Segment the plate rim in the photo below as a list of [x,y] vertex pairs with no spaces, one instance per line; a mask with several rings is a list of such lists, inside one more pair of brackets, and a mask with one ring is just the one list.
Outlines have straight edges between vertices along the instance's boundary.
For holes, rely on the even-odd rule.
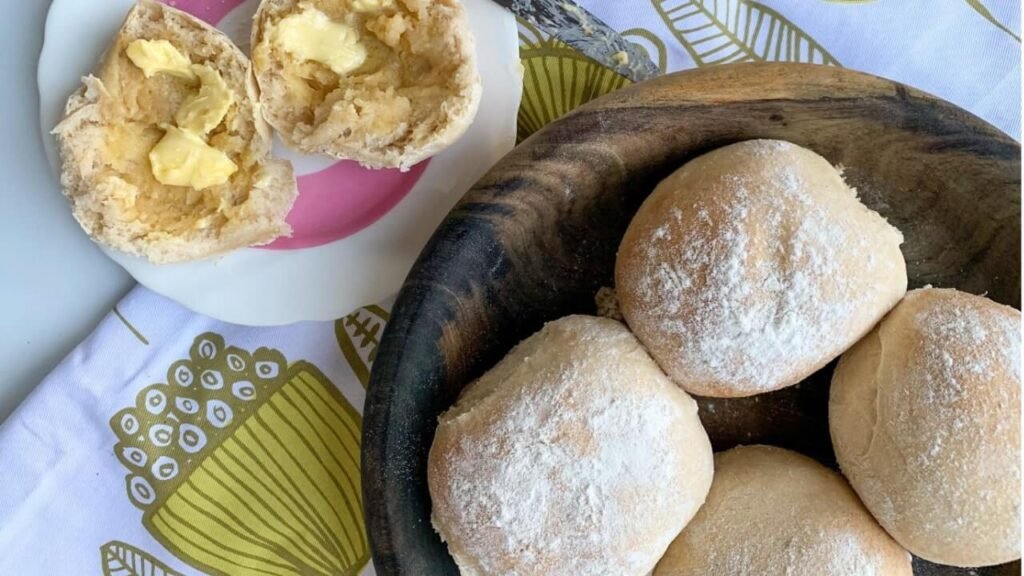
[[[422,227],[414,250],[393,244],[407,234],[408,223],[418,220],[413,206],[421,210],[440,195],[449,207],[455,204],[483,170],[456,170],[456,165],[478,166],[484,156],[493,164],[514,146],[516,134],[516,115],[522,90],[522,76],[497,73],[503,68],[518,69],[518,29],[513,15],[488,0],[463,0],[471,20],[471,27],[499,30],[503,37],[477,42],[478,65],[485,88],[479,112],[467,132],[447,150],[433,157],[412,189],[384,215],[352,235],[325,244],[292,250],[266,250],[246,247],[214,258],[175,264],[157,265],[98,244],[99,248],[140,284],[198,314],[221,321],[250,326],[275,326],[304,321],[333,321],[359,306],[393,297],[430,232]],[[35,72],[41,142],[58,192],[63,194],[59,172],[60,162],[49,124],[60,117],[67,94],[50,94],[58,77],[70,75],[46,66],[61,59],[54,31],[61,13],[94,5],[86,0],[52,0],[46,15],[41,46]],[[290,293],[269,269],[281,269],[280,275],[306,275],[319,267],[325,270],[319,277],[328,279],[302,299],[289,298]],[[237,276],[243,268],[256,271],[250,284],[257,287],[247,291],[249,305],[244,305],[234,292],[215,286],[214,279]],[[267,282],[276,282],[276,298],[265,298]],[[486,70],[481,48],[490,51],[493,69]],[[452,184],[445,184],[452,169],[458,173]],[[484,124],[501,137],[485,136]],[[500,109],[508,112],[508,118],[493,117]],[[360,263],[371,269],[360,274]],[[120,0],[127,10],[131,0]],[[470,147],[468,136],[478,144]],[[49,106],[51,99],[61,107]],[[337,268],[348,268],[347,274]]]

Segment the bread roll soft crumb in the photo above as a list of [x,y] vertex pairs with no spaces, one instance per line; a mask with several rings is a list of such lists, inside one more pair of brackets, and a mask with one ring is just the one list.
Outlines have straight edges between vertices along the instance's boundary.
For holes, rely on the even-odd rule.
[[[65,117],[55,128],[62,160],[62,185],[77,220],[93,239],[105,245],[161,264],[207,257],[246,246],[267,243],[292,231],[284,219],[297,195],[294,175],[289,162],[270,159],[270,131],[258,112],[256,89],[248,60],[222,33],[185,13],[157,2],[143,0],[132,8],[95,74],[83,78],[83,85],[67,101]],[[163,185],[154,178],[148,155],[164,134],[166,126],[174,126],[177,109],[197,90],[195,83],[176,75],[155,73],[149,78],[126,56],[126,47],[135,39],[167,40],[195,64],[205,64],[219,73],[233,94],[233,102],[220,124],[204,136],[210,145],[225,153],[238,168],[225,183],[197,190],[187,186]]]
[[[279,131],[285,143],[299,151],[355,160],[368,167],[396,167],[406,169],[446,148],[465,132],[475,115],[481,94],[473,40],[463,6],[456,0],[347,0],[330,3],[322,0],[263,0],[256,14],[252,37],[253,59],[266,119]],[[345,43],[345,49],[361,51],[360,65],[351,70],[333,68],[317,60],[303,59],[285,49],[276,39],[282,20],[305,11],[324,16],[357,36],[357,44]]]

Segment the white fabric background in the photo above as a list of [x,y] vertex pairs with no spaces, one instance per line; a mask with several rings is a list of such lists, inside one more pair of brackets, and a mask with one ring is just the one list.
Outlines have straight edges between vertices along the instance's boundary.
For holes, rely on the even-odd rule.
[[[342,391],[354,406],[362,406],[363,389],[339,352],[332,323],[307,323],[279,328],[248,328],[221,324],[190,312],[139,287],[123,300],[118,308],[150,342],[144,346],[113,313],[47,377],[0,429],[0,574],[101,574],[99,547],[110,540],[122,540],[153,554],[172,569],[188,574],[198,573],[161,547],[140,524],[141,512],[127,500],[124,485],[125,470],[111,452],[116,439],[107,422],[120,409],[134,404],[137,391],[151,383],[164,381],[166,368],[175,360],[186,356],[195,336],[209,330],[222,334],[228,342],[250,350],[265,345],[281,350],[290,360],[306,359],[320,368]],[[842,65],[902,81],[952,101],[1018,138],[1020,133],[1020,43],[974,11],[966,0],[878,0],[874,2],[830,2],[823,0],[776,0],[764,1],[824,46]],[[693,61],[651,7],[650,0],[625,1],[591,0],[582,3],[618,30],[643,27],[658,35],[667,47],[669,70],[694,67]],[[988,0],[992,15],[1019,34],[1020,2]]]
[[127,499],[124,481],[127,470],[114,456],[113,448],[117,440],[109,425],[110,418],[122,408],[135,405],[137,391],[150,384],[166,381],[166,369],[179,358],[187,358],[195,336],[210,331],[223,335],[228,343],[250,351],[263,346],[279,349],[291,361],[306,360],[317,366],[361,412],[365,392],[339,351],[332,322],[304,323],[274,328],[245,328],[217,322],[190,312],[163,297],[139,287],[122,300],[117,308],[150,343],[144,346],[115,314],[108,315],[91,335],[60,364],[0,429],[0,575],[101,574],[100,547],[111,539],[126,542],[157,556],[169,567],[184,574],[201,574],[165,551],[140,523],[142,513]]
[[[1019,140],[1020,136],[1020,43],[984,18],[965,0],[879,0],[869,1],[787,0],[764,0],[762,4],[775,10],[816,40],[845,67],[871,73],[902,82],[939,96],[972,112]],[[665,41],[670,71],[695,67],[693,60],[671,34],[648,0],[592,0],[580,2],[618,31],[644,27]],[[985,0],[984,5],[996,19],[1020,35],[1020,2],[1011,0]],[[684,4],[682,0],[665,2],[669,6]],[[736,4],[735,0],[719,0],[719,4]]]

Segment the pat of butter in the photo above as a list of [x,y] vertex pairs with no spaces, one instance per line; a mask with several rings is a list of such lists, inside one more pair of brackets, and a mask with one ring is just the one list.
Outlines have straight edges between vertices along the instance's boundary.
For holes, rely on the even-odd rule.
[[233,102],[233,94],[218,71],[205,65],[192,65],[192,70],[201,81],[201,86],[198,92],[189,96],[182,104],[175,114],[175,121],[178,127],[195,135],[204,135],[212,130],[222,122]]
[[351,0],[351,5],[352,9],[358,12],[373,12],[394,6],[394,0]]
[[154,40],[136,39],[127,46],[125,53],[135,66],[141,69],[147,79],[158,73],[165,73],[188,80],[195,80],[196,76],[192,69],[190,60],[169,42],[165,40]]
[[356,29],[343,23],[332,21],[326,14],[307,6],[300,12],[286,17],[279,22],[273,34],[273,41],[285,50],[301,60],[311,60],[325,65],[339,75],[344,75],[362,65],[367,57],[367,50],[359,41],[359,34]]
[[200,137],[173,126],[165,126],[166,132],[164,136],[149,153],[149,158],[153,175],[162,184],[178,186],[189,186],[197,190],[225,183],[238,168],[226,154],[203,141]]

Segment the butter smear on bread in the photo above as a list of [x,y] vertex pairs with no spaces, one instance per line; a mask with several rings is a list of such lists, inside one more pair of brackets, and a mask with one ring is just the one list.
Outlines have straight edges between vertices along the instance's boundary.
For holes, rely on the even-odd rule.
[[198,79],[200,84],[198,90],[186,98],[174,115],[177,126],[164,125],[165,135],[148,153],[153,175],[159,183],[168,185],[187,186],[197,190],[225,183],[237,170],[237,165],[222,151],[208,144],[203,137],[220,124],[233,102],[232,93],[218,71],[208,66],[194,64],[167,40],[136,39],[126,47],[126,56],[149,78],[157,74],[165,73],[188,80]]

